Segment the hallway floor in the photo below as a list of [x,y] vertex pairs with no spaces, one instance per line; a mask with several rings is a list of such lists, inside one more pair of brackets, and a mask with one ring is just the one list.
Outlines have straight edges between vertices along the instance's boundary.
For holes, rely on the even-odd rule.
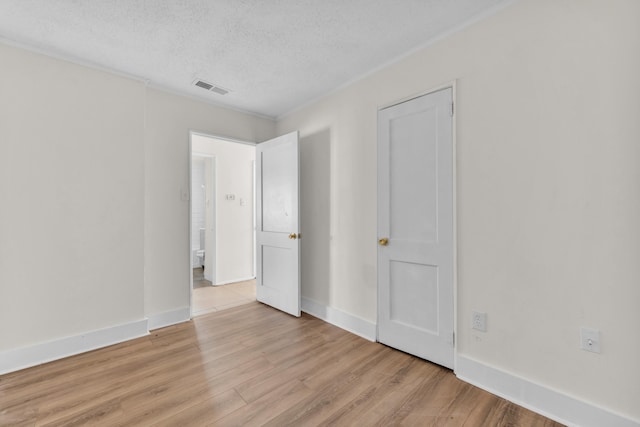
[[202,268],[194,268],[193,271],[193,317],[204,314],[223,310],[241,305],[250,303],[256,301],[255,280],[250,280],[219,286],[211,286],[211,282],[204,279]]

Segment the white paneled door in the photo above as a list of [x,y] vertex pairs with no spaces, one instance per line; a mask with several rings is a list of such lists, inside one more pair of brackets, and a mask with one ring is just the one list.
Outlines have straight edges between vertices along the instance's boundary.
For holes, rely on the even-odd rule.
[[380,110],[378,117],[378,316],[378,340],[385,344],[449,368],[453,368],[453,344],[454,320],[453,297],[453,186],[452,89],[448,88]]
[[256,166],[256,243],[257,279],[256,288],[257,300],[295,316],[300,316],[300,276],[299,247],[300,243],[299,218],[299,165],[298,132],[294,132],[257,145]]

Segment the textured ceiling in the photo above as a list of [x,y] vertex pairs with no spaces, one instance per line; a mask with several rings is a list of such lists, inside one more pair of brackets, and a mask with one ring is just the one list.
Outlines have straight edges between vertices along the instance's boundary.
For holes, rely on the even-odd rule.
[[[0,37],[62,56],[88,62],[149,80],[152,85],[262,115],[277,117],[375,69],[426,43],[436,37],[511,0],[31,0],[0,0]],[[196,77],[232,91],[223,96],[191,85]]]

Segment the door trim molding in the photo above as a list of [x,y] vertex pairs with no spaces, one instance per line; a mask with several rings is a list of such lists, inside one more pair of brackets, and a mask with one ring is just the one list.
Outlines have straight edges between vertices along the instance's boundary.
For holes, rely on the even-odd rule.
[[[192,249],[193,245],[192,236],[192,202],[191,198],[192,192],[192,158],[194,154],[193,147],[193,135],[246,145],[256,146],[257,142],[242,140],[234,138],[212,134],[205,132],[190,129],[188,135],[188,185],[182,188],[187,188],[188,194],[188,219],[187,230],[189,238],[188,237],[189,263],[188,279],[189,287],[189,319],[193,318],[193,260],[193,253]],[[254,244],[254,259],[256,249]]]
[[399,99],[382,104],[377,106],[377,111],[383,110],[412,100],[417,98],[437,92],[445,89],[452,88],[452,97],[455,104],[456,100],[456,88],[457,80],[453,80],[431,87],[430,89],[415,93]]
[[458,349],[456,336],[459,337],[457,320],[458,318],[458,303],[457,299],[458,291],[458,260],[457,256],[458,252],[458,228],[457,205],[458,207],[457,190],[457,112],[458,108],[457,85],[457,80],[453,80],[445,87],[451,87],[452,91],[452,100],[453,104],[452,115],[452,196],[453,205],[452,207],[453,223],[452,237],[453,263],[453,329],[454,333],[453,342],[454,359],[453,364],[454,373],[457,367]]

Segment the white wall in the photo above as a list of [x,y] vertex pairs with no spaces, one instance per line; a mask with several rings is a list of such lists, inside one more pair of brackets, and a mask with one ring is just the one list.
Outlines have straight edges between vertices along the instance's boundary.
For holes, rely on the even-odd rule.
[[329,129],[323,130],[312,130],[300,136],[299,146],[300,160],[300,228],[302,236],[300,243],[301,271],[301,293],[305,298],[326,304],[329,300],[329,278],[331,273],[330,254],[330,215],[332,202],[330,197],[331,185],[330,165],[331,161],[331,134]]
[[[376,114],[379,107],[454,80],[457,84],[457,139],[458,279],[457,290],[458,354],[616,413],[640,420],[640,341],[638,337],[640,289],[640,191],[640,54],[640,1],[529,0],[518,2],[494,15],[279,120],[279,135],[299,128],[302,138],[323,134],[328,139],[330,158],[310,178],[331,181],[324,202],[330,207],[329,236],[302,257],[303,269],[328,251],[329,277],[304,282],[302,295],[375,323],[376,316]],[[578,347],[580,325],[602,330],[603,354],[584,353]],[[474,309],[488,312],[488,332],[475,334],[470,328],[470,313]],[[325,217],[303,207],[303,230],[324,226]],[[303,156],[303,181],[316,160]]]
[[[0,372],[25,365],[19,360],[28,352],[30,364],[138,335],[148,319],[153,327],[188,317],[190,273],[189,257],[189,131],[194,130],[252,141],[268,139],[274,135],[275,122],[145,87],[142,81],[126,78],[0,43],[0,269]],[[72,338],[74,349],[67,348],[63,338]]]
[[91,331],[144,319],[143,269],[144,225],[144,146],[143,141],[144,83],[93,70],[0,44],[0,222],[0,352]]
[[[320,188],[317,199],[302,195],[302,231],[316,233],[318,240],[303,239],[303,295],[373,323],[376,317],[376,117],[377,107],[457,79],[458,353],[467,357],[640,421],[639,342],[636,328],[640,321],[640,269],[640,191],[640,120],[640,25],[640,2],[632,0],[523,0],[495,15],[278,121],[278,134],[301,129],[302,188]],[[253,141],[262,141],[276,135],[274,122],[144,87],[142,83],[0,44],[0,352],[180,310],[189,305],[189,201],[181,196],[189,188],[189,130]],[[599,355],[578,350],[578,329],[582,325],[602,329],[603,353]],[[488,333],[473,333],[468,327],[472,308],[488,312]],[[36,241],[37,256],[25,257]],[[324,207],[316,213],[310,203]]]
[[145,146],[146,175],[145,197],[145,311],[148,316],[157,316],[177,310],[181,310],[189,306],[190,259],[189,224],[188,219],[189,201],[180,196],[182,192],[189,192],[189,130],[246,141],[263,141],[275,136],[275,125],[273,121],[206,104],[183,97],[152,89],[147,89]]
[[[223,284],[254,277],[253,220],[253,162],[255,158],[255,146],[225,141],[194,134],[192,138],[192,152],[215,156],[216,166],[216,273],[215,284]],[[227,200],[225,196],[233,194],[235,200]]]

